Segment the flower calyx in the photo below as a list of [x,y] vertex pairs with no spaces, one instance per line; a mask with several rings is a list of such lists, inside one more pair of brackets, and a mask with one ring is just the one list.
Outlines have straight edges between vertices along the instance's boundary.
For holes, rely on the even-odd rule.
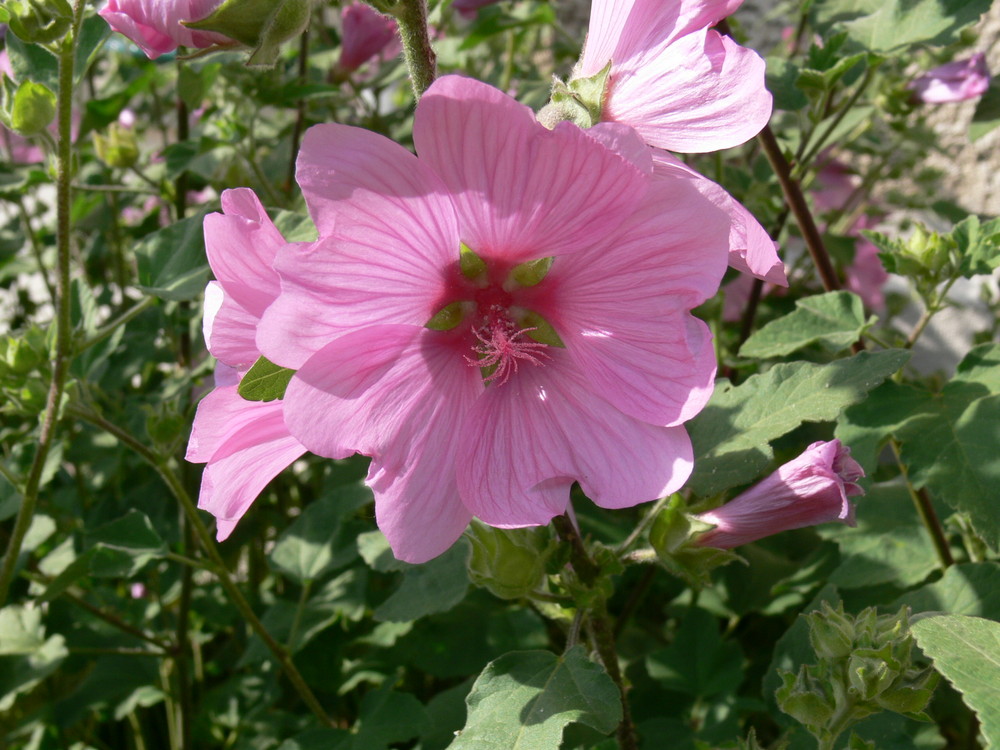
[[283,43],[301,34],[308,26],[312,10],[312,0],[225,0],[212,14],[201,20],[183,22],[188,28],[219,33],[253,50],[247,62],[248,67],[269,67],[275,64]]
[[607,96],[612,63],[609,59],[607,65],[594,75],[586,78],[573,78],[567,83],[558,79],[554,80],[550,102],[540,110],[537,116],[538,121],[547,128],[552,129],[561,121],[570,121],[585,129],[592,127],[601,121],[603,109]]

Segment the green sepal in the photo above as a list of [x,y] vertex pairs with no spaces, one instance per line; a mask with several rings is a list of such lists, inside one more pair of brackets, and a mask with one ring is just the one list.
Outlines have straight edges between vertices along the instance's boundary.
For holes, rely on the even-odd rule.
[[291,369],[282,367],[273,363],[261,356],[244,376],[238,387],[238,393],[244,400],[267,402],[283,398],[288,384],[296,371]]
[[439,331],[447,331],[456,328],[465,318],[472,303],[465,301],[457,301],[447,305],[436,313],[425,325],[428,329]]
[[543,280],[551,268],[554,258],[552,257],[544,257],[517,265],[511,272],[510,277],[521,286],[526,287],[535,286]]
[[250,66],[271,66],[276,62],[282,43],[302,33],[308,25],[312,8],[311,0],[226,0],[214,12],[204,19],[183,23],[189,28],[220,33],[254,50],[246,64]]
[[575,78],[566,83],[559,80],[554,81],[550,102],[538,113],[537,118],[541,124],[551,129],[561,121],[570,121],[585,129],[592,127],[601,121],[612,63],[609,61],[605,67],[595,75],[584,78]]
[[565,344],[552,325],[538,313],[528,310],[526,313],[518,317],[518,323],[530,338],[540,343],[561,348],[565,348]]
[[487,271],[487,267],[484,261],[470,248],[464,243],[460,243],[460,252],[459,269],[463,276],[471,280],[485,279]]

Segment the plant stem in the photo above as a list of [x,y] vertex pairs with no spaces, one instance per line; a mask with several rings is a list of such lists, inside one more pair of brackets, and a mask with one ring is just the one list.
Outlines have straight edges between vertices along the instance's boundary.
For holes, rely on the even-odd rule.
[[71,121],[75,50],[78,33],[82,21],[84,0],[74,0],[72,27],[60,46],[58,58],[58,78],[57,211],[57,254],[56,315],[54,323],[56,330],[56,347],[54,355],[53,370],[36,451],[27,477],[22,501],[0,571],[0,608],[5,604],[25,535],[30,527],[37,503],[43,470],[55,436],[59,414],[70,362],[72,358],[70,275],[71,188],[72,160]]
[[180,480],[163,459],[125,430],[90,409],[76,407],[72,409],[73,416],[87,421],[112,435],[132,450],[155,469],[180,504],[198,540],[212,563],[212,570],[236,607],[278,661],[292,685],[306,704],[324,725],[332,728],[335,724],[322,707],[293,662],[287,650],[273,638],[259,619],[233,579],[216,547],[211,535],[198,514],[197,508]]
[[819,274],[822,283],[826,291],[839,290],[842,286],[804,196],[800,184],[792,177],[790,166],[768,124],[765,126],[758,136],[760,144],[778,179],[787,203],[799,226],[808,250]]
[[[621,696],[622,708],[622,720],[616,732],[621,750],[637,750],[638,745],[623,678],[620,670],[613,631],[603,596],[596,595],[588,613],[595,648],[607,672],[618,688]],[[574,572],[582,583],[589,589],[594,590],[601,572],[600,568],[590,556],[575,526],[567,515],[554,517],[552,523],[563,542],[570,546],[570,562]]]
[[894,438],[889,441],[910,495],[913,501],[919,517],[929,533],[938,556],[944,568],[950,567],[954,562],[943,528],[931,501],[929,495],[925,489],[916,490],[910,480],[907,468],[902,459],[900,445]]
[[142,299],[96,330],[92,336],[78,343],[74,353],[78,355],[111,335],[120,327],[126,324],[141,313],[153,306],[156,302],[155,298],[150,296]]
[[428,32],[426,0],[401,0],[390,10],[396,18],[405,60],[416,99],[420,97],[433,82],[436,76],[436,56],[431,45]]

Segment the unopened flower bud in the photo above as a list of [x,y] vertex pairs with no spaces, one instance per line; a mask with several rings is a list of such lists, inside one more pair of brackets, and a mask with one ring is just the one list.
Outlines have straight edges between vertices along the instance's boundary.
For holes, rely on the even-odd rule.
[[506,599],[514,599],[525,597],[540,586],[545,575],[547,532],[545,527],[514,529],[499,529],[474,521],[469,527],[467,535],[472,544],[472,553],[469,564],[470,579],[477,585],[487,588],[496,596]]
[[67,0],[8,0],[4,6],[10,15],[9,24],[10,30],[19,38],[31,44],[48,44],[61,38],[69,31],[73,18],[72,8]]
[[938,674],[931,666],[921,670],[911,670],[888,689],[882,692],[876,699],[876,703],[884,709],[903,714],[920,714],[927,706],[930,701],[939,678]]
[[51,124],[56,114],[56,96],[45,85],[31,81],[25,81],[16,86],[9,78],[3,76],[2,105],[0,105],[0,121],[17,134],[26,137],[39,135]]
[[698,519],[712,524],[716,527],[699,538],[696,543],[702,546],[729,549],[787,530],[838,520],[849,525],[854,526],[854,506],[847,498],[864,494],[857,481],[865,472],[850,456],[850,450],[838,440],[812,443],[800,456],[785,464],[767,478],[719,508],[699,515]]
[[891,657],[891,647],[888,643],[880,650],[861,649],[852,653],[848,661],[848,675],[852,691],[863,701],[872,701],[890,686],[900,675]]
[[311,0],[224,0],[212,14],[200,20],[183,22],[188,29],[214,32],[235,40],[253,50],[247,64],[251,66],[270,66],[276,62],[282,44],[302,33],[308,25],[311,15],[312,5]]
[[919,102],[930,104],[958,102],[981,96],[989,88],[990,76],[984,53],[975,53],[969,58],[955,61],[936,67],[910,82],[907,86],[913,93],[913,97]]
[[337,66],[336,73],[341,77],[356,70],[371,58],[377,55],[395,39],[397,27],[396,21],[383,15],[365,3],[355,2],[341,9],[341,26],[342,32],[340,57]]
[[824,727],[834,713],[836,707],[833,700],[824,689],[821,683],[812,673],[810,667],[802,665],[797,674],[785,671],[781,675],[783,684],[776,692],[775,696],[779,707],[783,712],[791,716],[807,727],[814,728]]
[[94,143],[97,156],[110,167],[127,168],[132,166],[138,161],[139,151],[135,135],[133,131],[116,123],[109,125],[107,136],[94,132]]
[[806,615],[810,630],[810,641],[817,654],[822,658],[833,659],[844,658],[851,653],[854,641],[854,629],[852,618],[848,618],[844,613],[842,604],[838,604],[838,608],[834,610],[825,600],[822,604],[822,611],[816,611]]

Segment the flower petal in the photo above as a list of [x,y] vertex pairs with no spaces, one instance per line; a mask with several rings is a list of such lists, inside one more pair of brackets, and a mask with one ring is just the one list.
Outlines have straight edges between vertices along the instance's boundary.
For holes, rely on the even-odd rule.
[[314,453],[338,459],[357,452],[377,458],[385,470],[395,473],[404,471],[410,458],[406,451],[399,451],[397,446],[420,446],[423,452],[447,450],[447,446],[426,442],[427,431],[446,424],[446,434],[456,434],[464,414],[484,387],[477,369],[468,365],[456,345],[455,335],[414,326],[388,325],[367,327],[336,339],[311,357],[292,378],[285,395],[285,418],[291,432]]
[[603,118],[634,126],[649,145],[680,152],[708,152],[739,145],[755,136],[767,122],[771,113],[772,99],[764,84],[764,62],[756,53],[713,31],[702,30],[689,34],[671,43],[661,43],[615,67]]
[[690,441],[683,428],[657,427],[629,417],[593,393],[580,372],[563,351],[553,349],[550,361],[539,367],[524,367],[504,385],[487,388],[470,412],[459,436],[457,475],[462,501],[475,515],[490,525],[507,528],[543,524],[566,510],[570,486],[575,479],[594,502],[605,508],[622,508],[649,501],[678,489],[686,480],[693,466]]
[[209,214],[203,219],[207,257],[217,280],[231,297],[249,312],[259,318],[267,307],[278,295],[280,288],[278,274],[271,268],[275,257],[285,241],[270,219],[254,192],[246,187],[224,191],[221,198],[223,213]]
[[[264,355],[282,366],[297,368],[332,340],[348,332],[371,325],[388,324],[423,326],[445,305],[454,300],[449,294],[451,279],[458,278],[459,242],[457,236],[432,241],[425,238],[400,237],[389,239],[395,225],[387,221],[384,238],[371,233],[360,239],[349,239],[338,236],[324,237],[313,243],[289,244],[280,253],[275,265],[282,277],[282,294],[266,311],[258,329],[257,344]],[[447,241],[453,251],[446,257],[436,249]],[[418,239],[429,243],[421,246]]]
[[588,34],[584,51],[576,77],[588,77],[597,73],[610,61],[618,64],[656,44],[667,44],[684,35],[713,25],[733,12],[742,4],[743,0],[684,0],[669,2],[662,0],[593,0]]
[[458,251],[455,213],[446,190],[432,170],[409,151],[386,137],[361,128],[335,124],[313,126],[305,134],[297,161],[296,178],[321,237],[334,234],[386,249],[398,243],[420,248],[435,267],[454,259]]
[[633,204],[646,192],[647,180],[630,162],[600,145],[572,123],[561,123],[552,131],[536,122],[533,111],[487,84],[458,76],[445,76],[437,80],[422,97],[414,120],[414,139],[420,159],[431,166],[452,192],[459,218],[461,239],[478,255],[516,262],[571,252],[610,235],[631,211]]
[[726,216],[699,193],[689,180],[665,179],[654,184],[647,200],[620,230],[614,248],[599,247],[574,256],[555,259],[545,283],[527,294],[525,304],[553,325],[595,392],[630,416],[658,425],[675,425],[689,418],[703,406],[711,392],[716,363],[706,328],[687,312],[716,293],[726,266],[729,223]]
[[266,485],[281,471],[305,453],[305,448],[289,434],[283,419],[281,402],[266,403],[246,401],[238,395],[236,385],[215,389],[199,403],[186,456],[188,461],[208,464],[203,475],[198,507],[210,512],[220,520],[217,539],[222,542]]
[[214,281],[207,285],[205,293],[203,325],[204,339],[209,350],[216,359],[232,367],[245,368],[253,364],[260,355],[255,343],[256,331],[259,321],[257,317],[247,311],[225,292],[218,282]]
[[753,215],[721,186],[705,177],[667,152],[655,148],[651,150],[654,165],[653,178],[667,178],[680,177],[690,179],[699,192],[728,214],[731,220],[729,262],[730,267],[777,285],[787,287],[788,283],[783,264],[777,253],[777,245]]

